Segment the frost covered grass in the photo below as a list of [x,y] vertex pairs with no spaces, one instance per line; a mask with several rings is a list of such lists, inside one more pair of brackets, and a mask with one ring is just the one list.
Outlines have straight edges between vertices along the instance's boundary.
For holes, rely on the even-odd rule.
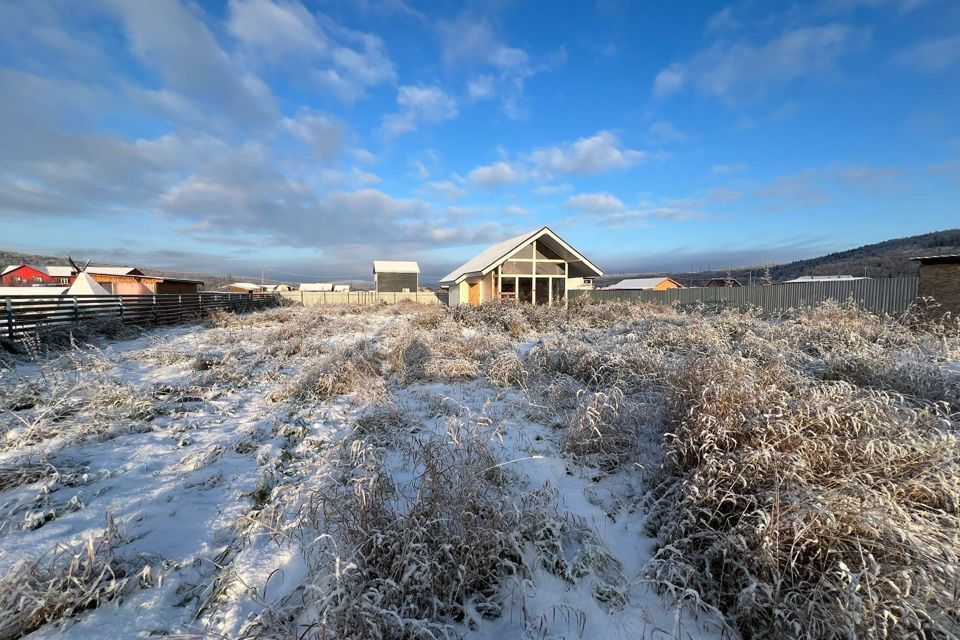
[[247,315],[213,314],[200,325],[158,330],[116,342],[67,340],[63,350],[6,354],[0,367],[0,576],[0,638],[65,633],[77,638],[165,635],[245,638],[754,637],[960,637],[955,603],[960,589],[960,449],[958,445],[960,329],[924,323],[921,314],[894,320],[831,305],[765,320],[755,313],[604,304],[549,308],[506,305],[451,309],[402,304],[388,307],[281,307]]

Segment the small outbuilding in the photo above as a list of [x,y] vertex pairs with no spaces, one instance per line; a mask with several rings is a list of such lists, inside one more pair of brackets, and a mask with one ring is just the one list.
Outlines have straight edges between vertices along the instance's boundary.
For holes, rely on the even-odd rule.
[[940,311],[949,312],[955,316],[960,316],[960,254],[917,257],[911,259],[919,263],[919,281],[918,296],[933,298],[940,305]]
[[730,277],[719,277],[710,279],[704,286],[708,288],[742,287],[741,283],[737,279]]
[[416,293],[419,288],[419,277],[420,271],[417,261],[391,261],[375,260],[373,264],[373,271],[375,283],[375,291],[379,293]]
[[229,292],[240,293],[247,293],[262,292],[265,288],[261,285],[248,282],[236,282],[227,285],[227,289]]
[[605,287],[604,290],[661,290],[684,288],[683,285],[669,277],[652,277],[648,278],[642,278],[626,279],[612,285]]

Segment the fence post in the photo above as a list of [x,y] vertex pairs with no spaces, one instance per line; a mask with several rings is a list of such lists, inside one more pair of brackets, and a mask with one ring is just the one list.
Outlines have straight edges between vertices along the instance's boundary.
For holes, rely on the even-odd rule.
[[73,300],[74,321],[77,325],[79,322],[79,311],[78,302],[76,296],[71,300]]
[[118,299],[120,307],[120,316],[121,324],[124,320],[124,305],[122,297],[118,297]]
[[152,306],[151,313],[154,324],[158,324],[157,315],[157,299],[156,295],[152,295]]
[[8,336],[11,341],[14,339],[14,324],[13,317],[12,302],[10,298],[7,298],[5,302],[6,317],[7,323]]
[[180,322],[184,321],[183,320],[183,307],[182,294],[178,294],[178,298],[179,312],[178,317]]

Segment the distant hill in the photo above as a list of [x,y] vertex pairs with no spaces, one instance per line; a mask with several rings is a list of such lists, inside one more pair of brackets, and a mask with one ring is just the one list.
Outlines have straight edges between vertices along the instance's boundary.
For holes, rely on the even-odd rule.
[[[915,256],[960,253],[960,228],[889,240],[819,257],[777,265],[768,265],[774,282],[781,282],[805,275],[841,275],[866,276],[874,278],[912,276],[917,275],[917,265],[909,259]],[[753,283],[758,285],[763,273],[763,264],[754,266],[698,272],[640,273],[605,277],[597,280],[600,286],[605,286],[625,278],[664,275],[672,277],[686,286],[701,286],[712,278],[725,277],[728,272],[746,286],[752,277]]]

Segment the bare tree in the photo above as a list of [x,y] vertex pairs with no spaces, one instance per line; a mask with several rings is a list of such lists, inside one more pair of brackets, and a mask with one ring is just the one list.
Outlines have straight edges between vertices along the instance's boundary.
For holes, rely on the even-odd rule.
[[762,285],[773,285],[773,280],[771,270],[769,264],[764,264],[761,279]]

